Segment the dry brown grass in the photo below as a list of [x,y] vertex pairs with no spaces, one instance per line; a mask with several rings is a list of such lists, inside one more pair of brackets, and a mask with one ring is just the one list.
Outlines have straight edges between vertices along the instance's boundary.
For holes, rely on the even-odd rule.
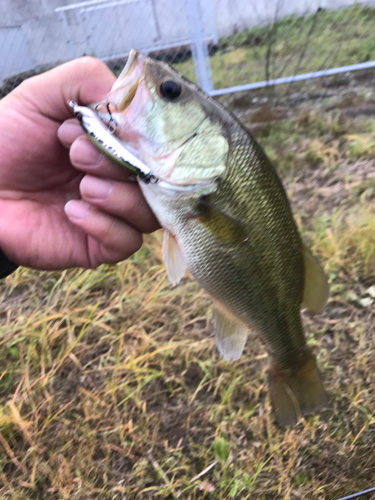
[[[299,118],[273,126],[261,140],[269,151],[275,151],[301,229],[330,276],[332,294],[324,313],[318,316],[304,315],[309,344],[316,353],[330,398],[330,407],[318,415],[312,415],[293,428],[282,431],[274,423],[267,390],[267,363],[264,349],[255,338],[248,340],[244,356],[233,365],[220,360],[212,335],[210,298],[188,276],[177,289],[169,286],[161,259],[161,234],[147,237],[144,248],[128,261],[113,267],[104,266],[94,271],[72,270],[57,274],[20,269],[1,283],[0,336],[0,492],[3,499],[235,499],[293,499],[332,500],[374,485],[375,455],[375,312],[374,308],[375,260],[375,193],[369,180],[375,177],[375,165],[371,150],[362,147],[360,155],[353,155],[350,146],[353,134],[362,145],[362,133],[368,138],[373,129],[362,121],[351,123],[339,135],[333,125],[319,130],[328,121],[312,115],[304,126]],[[284,167],[289,161],[291,148],[299,159],[293,170]]]

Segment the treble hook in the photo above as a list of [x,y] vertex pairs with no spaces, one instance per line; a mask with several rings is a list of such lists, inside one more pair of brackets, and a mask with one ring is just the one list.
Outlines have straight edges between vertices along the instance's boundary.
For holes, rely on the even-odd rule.
[[117,125],[117,123],[113,117],[111,112],[110,109],[110,104],[108,101],[106,105],[108,113],[110,117],[110,119],[108,123],[108,128],[110,133],[112,134],[116,131]]
[[[110,118],[107,125],[108,127],[109,132],[113,135],[116,130],[117,126],[117,122],[116,121],[113,117],[112,113],[110,109],[110,102],[107,102],[106,104],[106,108]],[[95,110],[97,112],[99,107],[100,106],[104,103],[98,103],[97,105],[96,103]]]

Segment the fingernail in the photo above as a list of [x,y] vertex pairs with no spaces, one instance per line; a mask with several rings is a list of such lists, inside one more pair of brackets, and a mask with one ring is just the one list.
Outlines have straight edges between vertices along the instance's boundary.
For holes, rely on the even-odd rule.
[[90,198],[95,199],[103,200],[107,199],[110,195],[113,188],[112,183],[96,177],[86,176],[82,179],[80,187],[82,194]]
[[74,123],[64,122],[59,128],[57,133],[60,140],[66,147],[70,147],[72,143],[76,140],[79,135],[83,134],[82,127],[78,123]]
[[71,200],[66,204],[64,208],[65,212],[70,219],[82,220],[83,219],[88,215],[89,211],[89,205],[86,203],[80,200]]
[[86,167],[90,167],[94,168],[99,165],[100,162],[104,155],[97,149],[88,140],[84,139],[79,139],[72,145],[71,152],[71,156],[74,160],[74,164],[80,164]]

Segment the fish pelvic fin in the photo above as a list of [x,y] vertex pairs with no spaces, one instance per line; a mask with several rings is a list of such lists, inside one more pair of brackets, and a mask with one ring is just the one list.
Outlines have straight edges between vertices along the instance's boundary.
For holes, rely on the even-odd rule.
[[315,357],[309,352],[307,359],[303,365],[297,370],[288,372],[282,370],[271,360],[269,375],[271,401],[274,410],[277,423],[283,427],[296,424],[304,415],[314,412],[326,404],[327,400],[327,396],[317,367]]
[[235,361],[239,359],[243,351],[247,338],[249,330],[248,327],[228,311],[219,303],[216,300],[214,304],[213,318],[215,338],[219,352],[226,361]]
[[164,229],[163,250],[163,261],[166,267],[167,275],[170,282],[173,286],[177,285],[185,274],[187,269],[187,265],[181,249],[175,236],[168,231],[169,230]]
[[302,303],[311,313],[318,313],[323,309],[327,301],[329,293],[329,286],[325,275],[320,265],[316,260],[307,247],[303,246],[304,264],[305,273],[304,280],[304,290]]

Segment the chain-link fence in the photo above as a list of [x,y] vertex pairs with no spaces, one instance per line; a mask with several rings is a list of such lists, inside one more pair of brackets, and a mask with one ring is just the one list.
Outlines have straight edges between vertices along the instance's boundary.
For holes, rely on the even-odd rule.
[[[373,35],[375,24],[375,7],[357,3],[336,10],[333,2],[327,2],[327,8],[320,2],[301,2],[295,3],[278,0],[267,5],[269,10],[259,13],[257,24],[251,27],[232,21],[236,28],[236,33],[226,32],[227,36],[221,36],[218,43],[214,48],[216,52],[211,58],[212,77],[208,74],[207,81],[212,80],[212,86],[206,89],[212,94],[216,95],[286,83],[290,89],[293,81],[300,81],[360,69],[375,67],[375,39]],[[217,18],[225,17],[222,5],[218,4]]]
[[[3,56],[0,61],[0,98],[26,77],[81,55],[93,55],[107,61],[111,68],[117,70],[123,66],[129,51],[132,47],[174,63],[188,77],[196,80],[211,96],[260,88],[269,88],[276,84],[283,84],[283,94],[289,94],[297,89],[297,83],[326,76],[375,66],[375,1],[357,2],[350,0],[295,0],[291,1],[281,0],[91,0],[75,3],[59,0],[48,2],[3,0],[0,6],[0,51]],[[319,94],[319,83],[314,83],[314,92]]]

